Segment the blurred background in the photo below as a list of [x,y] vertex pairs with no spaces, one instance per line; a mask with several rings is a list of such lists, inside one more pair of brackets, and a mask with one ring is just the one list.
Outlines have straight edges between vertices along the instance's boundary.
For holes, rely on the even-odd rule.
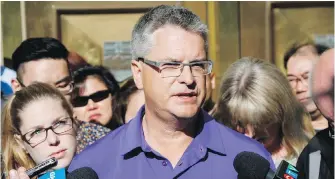
[[[52,1],[46,2],[18,2],[1,2],[2,32],[2,65],[10,66],[10,58],[16,47],[24,40],[31,37],[55,37],[62,41],[69,50],[77,53],[92,65],[103,65],[109,68],[115,75],[118,81],[121,82],[131,75],[129,70],[131,58],[129,44],[132,28],[140,16],[154,6],[164,4],[184,6],[199,15],[204,22],[208,24],[209,30],[209,57],[214,63],[214,71],[216,75],[216,83],[220,82],[221,77],[229,65],[241,57],[246,56],[258,57],[276,64],[284,72],[283,58],[285,51],[294,43],[315,42],[334,47],[334,2],[321,2],[317,1],[299,2],[195,2],[188,1],[148,2],[79,2]],[[217,90],[212,98],[216,99]]]

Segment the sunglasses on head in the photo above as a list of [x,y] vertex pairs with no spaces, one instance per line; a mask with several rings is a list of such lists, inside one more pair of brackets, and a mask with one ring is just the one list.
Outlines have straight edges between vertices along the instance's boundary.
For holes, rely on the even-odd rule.
[[103,100],[107,98],[109,96],[110,92],[109,90],[102,90],[104,91],[99,91],[92,94],[88,96],[78,96],[72,100],[72,103],[73,107],[82,107],[87,105],[89,100],[90,99],[94,101],[94,102],[98,102]]

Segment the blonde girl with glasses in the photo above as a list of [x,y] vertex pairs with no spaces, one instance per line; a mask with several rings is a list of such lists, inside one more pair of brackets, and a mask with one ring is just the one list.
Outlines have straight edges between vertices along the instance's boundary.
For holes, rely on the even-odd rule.
[[66,168],[70,163],[76,152],[76,124],[73,118],[73,112],[69,103],[61,93],[55,88],[49,85],[41,83],[34,83],[15,93],[8,102],[3,112],[2,144],[3,172],[11,178],[12,174],[23,171],[27,169],[31,168],[37,164],[42,162],[49,158],[55,157],[58,161],[56,166],[52,169]]

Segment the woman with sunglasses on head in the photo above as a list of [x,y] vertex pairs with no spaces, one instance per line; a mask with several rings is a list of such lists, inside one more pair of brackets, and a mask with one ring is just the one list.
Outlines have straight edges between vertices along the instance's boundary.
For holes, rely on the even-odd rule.
[[57,160],[57,164],[52,169],[66,168],[70,163],[76,152],[76,132],[77,126],[73,117],[73,112],[70,104],[60,92],[56,89],[47,84],[41,83],[34,83],[15,93],[6,105],[3,113],[2,144],[3,172],[11,178],[18,178],[18,171],[21,178],[27,178],[24,171],[54,156]]
[[113,117],[113,103],[115,94],[119,91],[119,86],[113,75],[105,68],[100,66],[94,67],[90,66],[86,66],[75,71],[73,77],[75,85],[75,88],[71,102],[74,108],[75,115],[77,116],[79,120],[100,124],[113,130],[118,127],[122,124],[122,120],[115,117]]

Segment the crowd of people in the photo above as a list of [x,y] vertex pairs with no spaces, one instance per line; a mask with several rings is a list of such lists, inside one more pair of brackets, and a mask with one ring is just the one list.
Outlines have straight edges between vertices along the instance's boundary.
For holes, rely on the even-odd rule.
[[[10,82],[15,93],[6,102],[2,116],[2,131],[1,170],[3,178],[18,179],[29,179],[25,171],[51,157],[55,157],[59,161],[52,169],[66,168],[68,173],[82,167],[90,167],[102,178],[237,178],[238,174],[233,167],[234,158],[241,152],[246,151],[254,152],[265,158],[270,164],[270,168],[275,170],[283,159],[299,169],[299,178],[334,178],[333,162],[334,142],[334,50],[321,45],[312,44],[294,45],[284,56],[284,60],[287,76],[274,65],[264,60],[253,57],[243,57],[231,65],[225,72],[221,82],[218,99],[213,99],[212,92],[215,88],[215,75],[213,71],[213,62],[208,59],[208,29],[198,16],[183,7],[161,5],[150,10],[139,19],[132,32],[132,61],[130,66],[133,74],[121,87],[110,71],[102,66],[92,66],[76,53],[68,51],[64,45],[56,39],[47,37],[30,38],[22,42],[13,53],[12,58],[13,68],[18,76]],[[311,160],[310,156],[316,153],[320,155],[319,160]],[[309,167],[313,161],[318,167]]]

